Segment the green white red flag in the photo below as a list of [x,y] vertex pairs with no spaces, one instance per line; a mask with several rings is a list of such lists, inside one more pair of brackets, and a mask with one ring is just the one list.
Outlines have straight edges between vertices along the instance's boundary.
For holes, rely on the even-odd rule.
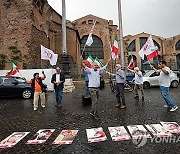
[[111,55],[113,60],[117,59],[118,57],[118,36],[116,34],[114,42],[112,49],[112,54]]
[[17,66],[12,62],[10,62],[11,66],[11,71],[7,73],[6,77],[8,77],[14,75],[18,72],[19,72],[19,70]]
[[85,62],[86,66],[90,68],[92,68],[92,64],[94,61],[94,59],[90,54]]
[[104,66],[104,65],[100,60],[100,59],[96,57],[94,61],[96,64],[97,62],[97,64],[99,67],[100,68]]
[[127,68],[132,69],[130,70],[134,69],[135,65],[136,65],[135,60],[134,60],[132,55],[131,54],[131,59]]

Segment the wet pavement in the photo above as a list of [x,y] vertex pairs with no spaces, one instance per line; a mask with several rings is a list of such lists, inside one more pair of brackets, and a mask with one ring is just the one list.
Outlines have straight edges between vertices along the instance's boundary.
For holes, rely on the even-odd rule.
[[[174,121],[180,124],[180,108],[175,112],[169,112],[167,108],[163,108],[164,102],[160,94],[159,88],[152,88],[145,91],[145,103],[139,102],[134,99],[134,92],[125,92],[127,108],[125,109],[119,109],[115,108],[116,102],[115,94],[110,89],[108,84],[105,88],[106,89],[100,90],[99,107],[99,111],[101,118],[100,122],[95,120],[89,115],[90,106],[82,106],[81,100],[81,96],[84,91],[83,87],[78,87],[71,93],[63,93],[63,108],[55,108],[55,94],[50,92],[46,94],[46,108],[39,107],[37,111],[33,111],[32,100],[33,99],[27,100],[17,98],[13,99],[0,99],[0,140],[2,140],[14,132],[19,131],[29,131],[30,133],[12,148],[6,149],[0,149],[0,153],[4,154],[8,153],[11,154],[41,154],[39,153],[48,154],[60,154],[58,153],[67,154],[117,154],[121,153],[128,154],[134,153],[141,154],[154,154],[161,153],[176,154],[180,153],[180,138],[178,143],[157,143],[151,142],[149,138],[146,144],[140,148],[136,148],[132,140],[113,142],[108,131],[108,127],[123,126],[142,124],[155,124],[161,121]],[[52,145],[52,143],[58,135],[63,129],[78,129],[79,131],[75,139],[71,145]],[[43,145],[26,145],[27,140],[31,138],[39,129],[47,129],[49,128],[55,129],[55,131],[49,139]],[[86,133],[86,129],[91,128],[95,128],[97,127],[102,127],[108,137],[107,141],[96,143],[88,143]],[[176,104],[180,107],[180,100],[179,102],[180,94],[180,87],[175,89],[170,89],[170,93]]]

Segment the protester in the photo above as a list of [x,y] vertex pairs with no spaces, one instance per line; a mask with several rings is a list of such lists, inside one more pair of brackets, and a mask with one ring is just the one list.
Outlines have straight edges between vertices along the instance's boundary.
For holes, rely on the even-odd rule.
[[39,73],[34,73],[33,78],[34,76],[34,78],[30,80],[26,80],[26,83],[31,84],[33,92],[34,92],[34,99],[33,103],[34,105],[34,111],[36,111],[38,107],[39,96],[41,101],[41,105],[44,109],[45,107],[45,92],[43,88],[43,86],[42,79],[43,81],[46,77],[46,74],[45,76],[44,71],[42,71],[43,77],[39,77]]
[[62,95],[64,86],[65,78],[64,74],[62,73],[60,67],[56,67],[56,73],[52,75],[51,82],[52,83],[54,84],[54,87],[56,99],[56,105],[54,106],[58,107],[62,107]]
[[91,108],[90,115],[92,115],[96,120],[100,120],[100,118],[98,114],[98,98],[99,94],[98,94],[100,83],[100,78],[101,74],[105,71],[108,64],[110,60],[111,59],[109,59],[105,66],[101,68],[99,68],[99,66],[95,61],[93,64],[93,68],[91,68],[87,67],[83,61],[82,62],[83,68],[84,66],[85,72],[89,73],[88,74],[89,79],[89,83],[88,86],[92,102],[92,106]]
[[[135,88],[134,86],[135,94],[137,96],[133,97],[139,99],[140,102],[140,100],[144,101],[144,97],[143,82],[143,77],[142,73],[138,67],[135,67],[134,70],[132,70],[128,68],[128,70],[135,73],[135,79],[134,77],[135,81],[134,80],[135,84]],[[138,91],[140,91],[141,94],[139,95]]]
[[174,102],[170,96],[169,95],[170,79],[170,71],[171,71],[169,67],[166,66],[166,61],[161,61],[159,65],[160,70],[158,70],[151,65],[150,66],[156,73],[160,73],[159,78],[160,91],[162,96],[164,99],[167,105],[164,105],[164,107],[168,107],[172,108],[169,110],[172,111],[172,112],[178,109],[178,106],[174,104]]
[[109,72],[105,72],[108,73],[110,75],[115,77],[116,79],[116,96],[118,105],[117,103],[116,107],[122,109],[126,108],[125,98],[124,93],[125,93],[124,88],[124,84],[126,80],[126,76],[124,71],[121,69],[121,65],[120,64],[116,64],[116,74],[113,74]]

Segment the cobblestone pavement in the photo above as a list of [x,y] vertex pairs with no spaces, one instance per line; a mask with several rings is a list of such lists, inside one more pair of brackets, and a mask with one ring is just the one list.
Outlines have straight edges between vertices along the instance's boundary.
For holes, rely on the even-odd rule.
[[[117,154],[121,153],[128,154],[134,153],[141,154],[148,154],[166,153],[171,154],[180,153],[180,138],[178,143],[158,143],[150,142],[150,138],[144,146],[135,149],[135,145],[132,142],[132,140],[126,141],[113,142],[108,131],[108,127],[115,126],[124,126],[140,124],[155,124],[161,121],[175,121],[180,125],[180,108],[173,113],[168,111],[167,109],[163,107],[164,101],[160,94],[159,88],[152,88],[148,90],[145,90],[145,103],[143,104],[138,102],[133,98],[134,96],[133,92],[126,92],[126,99],[127,109],[119,109],[115,108],[116,101],[115,94],[111,92],[108,84],[104,90],[100,90],[99,107],[99,112],[101,116],[101,121],[94,120],[89,114],[89,110],[90,106],[83,107],[81,101],[81,96],[83,92],[83,87],[77,87],[73,93],[63,93],[63,107],[60,109],[55,107],[55,98],[54,93],[47,93],[46,98],[46,108],[42,109],[40,106],[37,111],[33,111],[32,104],[32,99],[28,100],[18,99],[0,99],[0,140],[2,140],[15,131],[29,131],[30,133],[16,145],[12,148],[6,149],[0,149],[0,153],[7,154],[5,153],[20,154],[38,154],[42,153],[47,154],[60,154],[58,153],[67,154]],[[61,131],[63,129],[78,129],[79,131],[74,141],[71,145],[52,145],[52,143]],[[40,129],[46,129],[49,128],[56,129],[51,137],[43,145],[26,145],[25,142],[35,134]],[[109,140],[107,141],[96,143],[87,143],[86,128],[104,127],[103,128]],[[180,88],[175,89],[170,89],[170,93],[177,105],[180,105]]]

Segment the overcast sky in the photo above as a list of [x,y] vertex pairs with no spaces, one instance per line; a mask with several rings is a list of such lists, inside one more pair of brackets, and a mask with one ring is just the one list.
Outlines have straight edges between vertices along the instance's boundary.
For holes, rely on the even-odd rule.
[[[137,34],[142,32],[151,33],[151,34],[167,38],[180,34],[180,0],[121,0],[122,4],[123,31],[123,35],[132,35]],[[118,0],[66,0],[66,16],[67,20],[73,21],[86,15],[90,14],[109,20],[113,20],[114,24],[119,25],[118,14]],[[48,2],[58,13],[62,15],[62,0],[48,0]]]

